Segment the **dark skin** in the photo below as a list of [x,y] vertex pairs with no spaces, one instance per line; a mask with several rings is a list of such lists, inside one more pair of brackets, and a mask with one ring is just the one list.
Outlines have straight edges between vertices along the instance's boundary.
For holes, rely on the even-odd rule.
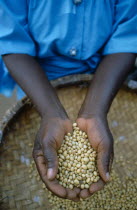
[[101,179],[98,182],[91,185],[89,190],[81,190],[77,188],[72,190],[62,187],[55,178],[57,173],[58,167],[57,151],[61,145],[65,134],[72,131],[72,123],[69,119],[54,89],[51,85],[40,66],[34,58],[28,55],[18,54],[11,54],[2,56],[9,71],[13,77],[31,99],[35,105],[41,117],[41,124],[34,144],[33,155],[37,168],[41,178],[48,188],[51,191],[58,196],[72,200],[77,201],[81,198],[87,198],[99,190],[103,189],[104,186],[110,179],[109,173],[113,159],[113,138],[108,125],[107,118],[107,114],[114,98],[130,70],[131,70],[135,62],[136,55],[131,53],[119,53],[105,56],[97,69],[93,80],[90,85],[89,89],[79,113],[77,120],[78,125],[83,131],[87,132],[90,142],[94,149],[96,149],[98,154],[97,163]]

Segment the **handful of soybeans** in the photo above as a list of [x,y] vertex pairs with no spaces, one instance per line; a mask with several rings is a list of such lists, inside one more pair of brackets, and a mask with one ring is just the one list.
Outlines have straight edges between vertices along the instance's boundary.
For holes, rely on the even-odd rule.
[[96,152],[91,146],[86,133],[80,130],[76,123],[74,123],[73,126],[73,134],[68,133],[65,137],[65,138],[61,147],[58,151],[59,167],[57,178],[58,179],[60,184],[65,187],[68,188],[73,189],[74,187],[78,187],[82,189],[88,189],[92,183],[96,182],[100,179],[98,171],[96,164],[96,158],[97,154]]

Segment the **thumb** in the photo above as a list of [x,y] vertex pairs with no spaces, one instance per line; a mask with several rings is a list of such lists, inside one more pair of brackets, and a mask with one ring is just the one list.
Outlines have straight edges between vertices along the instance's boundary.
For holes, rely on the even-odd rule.
[[97,164],[99,172],[100,175],[104,182],[109,182],[110,180],[110,171],[112,163],[113,157],[113,151],[112,153],[110,149],[105,150],[107,149],[102,149],[98,151]]
[[45,159],[46,160],[47,172],[47,178],[50,180],[54,180],[57,174],[58,168],[58,159],[56,150],[55,143],[53,143],[53,140],[48,139],[45,139],[44,143],[45,142],[43,150]]

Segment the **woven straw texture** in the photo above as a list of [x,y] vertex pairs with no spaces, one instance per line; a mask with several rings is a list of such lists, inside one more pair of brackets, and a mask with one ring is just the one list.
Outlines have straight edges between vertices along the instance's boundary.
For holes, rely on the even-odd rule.
[[[34,107],[29,104],[23,107],[23,108],[12,121],[10,124],[9,129],[7,129],[4,135],[4,142],[0,150],[1,154],[0,163],[1,171],[0,175],[1,195],[1,205],[0,209],[12,210],[17,209],[25,210],[38,209],[42,210],[49,209],[49,205],[47,200],[47,196],[44,189],[42,187],[42,183],[39,179],[36,169],[32,169],[33,162],[32,161],[32,147],[38,128],[39,128],[40,118]],[[110,128],[114,136],[115,142],[115,155],[114,168],[122,179],[125,179],[126,175],[132,175],[137,176],[137,154],[136,156],[137,148],[137,97],[135,93],[128,92],[123,89],[119,91],[119,92],[113,103],[109,116],[109,122]],[[76,119],[78,111],[81,105],[87,90],[87,87],[74,87],[64,88],[58,89],[58,94],[60,99],[67,111],[69,116],[73,121]],[[123,159],[126,164],[121,163]]]

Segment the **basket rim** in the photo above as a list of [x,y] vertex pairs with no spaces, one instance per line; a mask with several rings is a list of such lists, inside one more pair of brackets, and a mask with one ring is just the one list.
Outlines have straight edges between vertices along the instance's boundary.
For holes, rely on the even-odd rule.
[[[4,143],[3,142],[3,138],[5,131],[9,124],[14,118],[21,110],[22,109],[27,105],[32,105],[31,101],[26,95],[25,97],[18,101],[9,109],[5,112],[5,114],[0,122],[0,144]],[[87,86],[93,78],[93,74],[76,74],[78,75],[73,74],[75,75],[70,75],[63,77],[50,81],[53,87],[57,89],[60,88],[78,85]],[[125,81],[124,86],[131,90],[135,92],[137,92],[137,82],[136,82],[130,78]]]

